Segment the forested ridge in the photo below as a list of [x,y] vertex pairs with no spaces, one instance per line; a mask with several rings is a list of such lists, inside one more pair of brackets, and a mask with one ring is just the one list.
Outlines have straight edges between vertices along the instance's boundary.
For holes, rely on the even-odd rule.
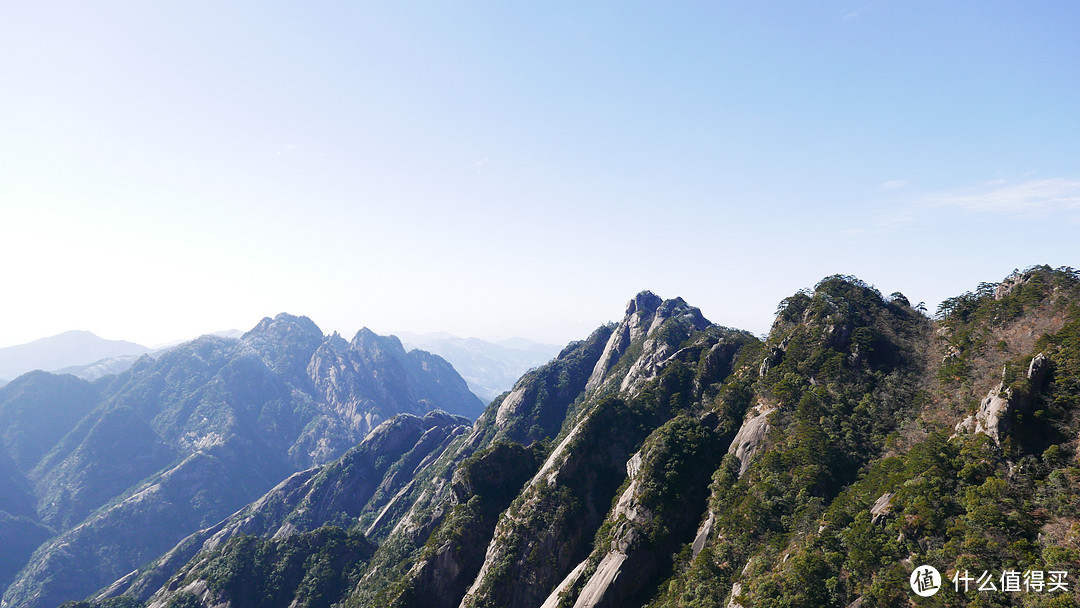
[[[1080,272],[1040,265],[944,301],[932,315],[897,291],[887,296],[853,276],[834,275],[781,301],[767,337],[713,324],[686,302],[643,292],[628,303],[625,317],[566,347],[555,360],[526,374],[470,425],[452,417],[414,416],[386,421],[339,461],[291,478],[228,520],[194,535],[126,581],[90,597],[81,605],[128,606],[559,607],[1076,606],[1080,569],[1080,417]],[[915,596],[908,578],[923,563],[941,571],[941,590],[928,598]],[[1031,586],[1032,572],[1065,572],[1064,584]],[[986,572],[997,581],[993,590],[961,582]]]

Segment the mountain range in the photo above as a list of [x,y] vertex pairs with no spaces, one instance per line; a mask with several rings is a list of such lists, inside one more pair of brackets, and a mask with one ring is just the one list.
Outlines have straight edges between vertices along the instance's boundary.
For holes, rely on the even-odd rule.
[[466,381],[472,391],[486,403],[507,390],[527,371],[551,360],[561,350],[560,346],[551,345],[520,338],[514,338],[493,342],[472,338],[462,338],[444,333],[417,334],[406,332],[394,332],[407,348],[416,348],[436,354],[450,362]]
[[5,605],[50,606],[89,594],[158,555],[190,533],[217,522],[264,493],[292,473],[334,461],[384,420],[401,413],[422,414],[438,409],[474,419],[484,407],[453,368],[441,358],[421,351],[406,352],[396,338],[379,336],[364,328],[350,342],[336,334],[326,336],[310,319],[282,314],[265,320],[238,339],[206,336],[164,352],[156,359],[144,355],[127,371],[91,382],[71,376],[37,372],[25,373],[0,389],[0,479],[4,483],[0,539],[7,539],[0,573]]
[[22,374],[34,370],[43,370],[50,371],[83,366],[107,359],[115,359],[132,361],[142,355],[151,352],[150,348],[127,341],[103,339],[88,331],[72,330],[53,336],[36,340],[25,344],[0,348],[0,379],[9,381]]
[[[147,354],[156,357],[176,344],[152,348],[125,341],[103,339],[88,331],[74,330],[24,344],[0,348],[0,387],[25,372],[40,370],[61,374],[69,374],[92,381],[107,375],[119,374],[131,367],[140,356]],[[559,352],[560,347],[515,337],[494,343],[474,338],[462,338],[444,333],[417,334],[408,332],[395,333],[401,339],[406,350],[420,349],[441,356],[453,365],[465,379],[470,389],[486,403],[506,390],[526,371],[548,361]],[[227,330],[207,335],[238,339],[244,332],[237,330]]]
[[[449,369],[434,374],[436,388],[410,390],[440,399],[387,398],[356,429],[358,395],[392,395],[409,373],[345,374],[359,362],[401,360],[401,342],[362,331],[351,342],[319,333],[297,318],[268,319],[236,342],[188,345],[184,360],[168,358],[95,383],[31,374],[0,390],[0,429],[19,428],[4,435],[2,535],[36,549],[4,594],[5,606],[99,606],[458,607],[849,607],[931,605],[1077,606],[1080,531],[1080,271],[1033,267],[945,300],[931,318],[897,291],[887,296],[855,277],[834,275],[781,301],[767,337],[712,323],[686,301],[641,292],[628,302],[623,318],[566,347],[551,361],[527,372],[486,407],[445,408],[465,383]],[[132,439],[119,460],[132,468],[125,478],[114,465],[96,465],[111,428]],[[926,564],[940,569],[940,584],[929,598],[916,597],[913,574]],[[130,545],[131,539],[177,521],[168,538]],[[1057,586],[1030,587],[1033,572],[1066,574]],[[223,432],[233,432],[244,449],[230,451]],[[102,507],[100,496],[125,487]],[[1003,588],[1024,576],[1029,587]],[[125,486],[143,470],[158,471]]]

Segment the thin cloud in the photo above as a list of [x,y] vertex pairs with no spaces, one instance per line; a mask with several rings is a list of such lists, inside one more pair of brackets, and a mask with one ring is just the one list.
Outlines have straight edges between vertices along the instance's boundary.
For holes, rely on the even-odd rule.
[[[1055,218],[1069,223],[1080,223],[1080,179],[1060,178],[1026,179],[1019,181],[999,179],[964,188],[916,195],[904,202],[897,200],[891,205],[882,205],[875,210],[866,225],[853,227],[843,232],[850,235],[869,235],[888,232],[919,224],[937,216],[944,209],[951,209],[972,215],[996,216],[1019,220]],[[909,187],[909,180],[896,180],[880,184],[879,190],[894,191]]]
[[895,190],[905,188],[911,185],[911,180],[907,179],[900,179],[884,182],[878,187],[883,190]]
[[842,21],[849,21],[858,17],[872,8],[872,3],[868,3],[857,9],[846,14],[842,17]]
[[1080,213],[1080,179],[1049,178],[1015,182],[996,180],[962,191],[940,193],[926,197],[920,206],[937,207],[950,207],[973,213],[1000,215],[1016,218],[1042,218],[1054,215],[1065,215],[1074,218]]

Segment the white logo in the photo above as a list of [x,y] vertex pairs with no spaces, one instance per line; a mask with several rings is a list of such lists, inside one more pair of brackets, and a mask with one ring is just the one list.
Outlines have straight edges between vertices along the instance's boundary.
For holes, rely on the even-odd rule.
[[941,577],[939,572],[933,566],[925,565],[921,565],[914,570],[911,575],[909,580],[911,588],[919,597],[927,597],[932,596],[937,593],[941,585]]

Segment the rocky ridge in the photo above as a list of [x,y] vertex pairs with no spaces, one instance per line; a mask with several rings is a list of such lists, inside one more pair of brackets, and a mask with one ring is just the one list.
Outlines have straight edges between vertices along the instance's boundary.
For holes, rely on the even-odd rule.
[[436,409],[476,417],[483,406],[446,362],[427,353],[405,352],[399,341],[362,330],[352,342],[323,334],[310,319],[283,314],[264,320],[238,339],[206,336],[175,348],[154,359],[143,357],[124,373],[92,382],[39,372],[26,375],[0,389],[0,420],[5,421],[2,452],[15,466],[1,494],[26,497],[18,488],[31,490],[35,508],[8,505],[29,523],[7,517],[1,531],[46,525],[52,538],[29,553],[12,556],[6,576],[13,576],[2,598],[5,606],[49,606],[88,595],[160,555],[189,534],[215,524],[266,492],[291,473],[334,461],[386,419],[402,412],[421,416]]
[[[643,292],[628,303],[624,317],[563,350],[554,361],[528,373],[507,393],[493,401],[471,427],[413,444],[417,457],[379,477],[384,498],[358,511],[307,509],[304,527],[270,524],[259,538],[237,535],[198,554],[153,597],[156,606],[243,605],[255,590],[290,606],[503,607],[903,606],[911,602],[906,582],[914,563],[936,564],[943,574],[1015,564],[1043,570],[1080,568],[1080,547],[1071,531],[1080,525],[1080,471],[1075,465],[1080,425],[1080,271],[1037,267],[946,301],[932,319],[898,293],[887,296],[854,277],[833,276],[782,301],[767,339],[712,324],[686,303]],[[296,500],[316,473],[302,473],[265,497],[251,513]],[[1000,605],[1070,605],[1080,599],[1070,590],[1038,597],[994,596]],[[241,550],[267,557],[255,571],[236,575]],[[312,547],[313,533],[333,540],[330,554]],[[350,476],[332,463],[317,474],[346,479]],[[343,576],[330,576],[316,564],[332,562]],[[972,597],[950,596],[943,591],[942,602],[965,604]]]

